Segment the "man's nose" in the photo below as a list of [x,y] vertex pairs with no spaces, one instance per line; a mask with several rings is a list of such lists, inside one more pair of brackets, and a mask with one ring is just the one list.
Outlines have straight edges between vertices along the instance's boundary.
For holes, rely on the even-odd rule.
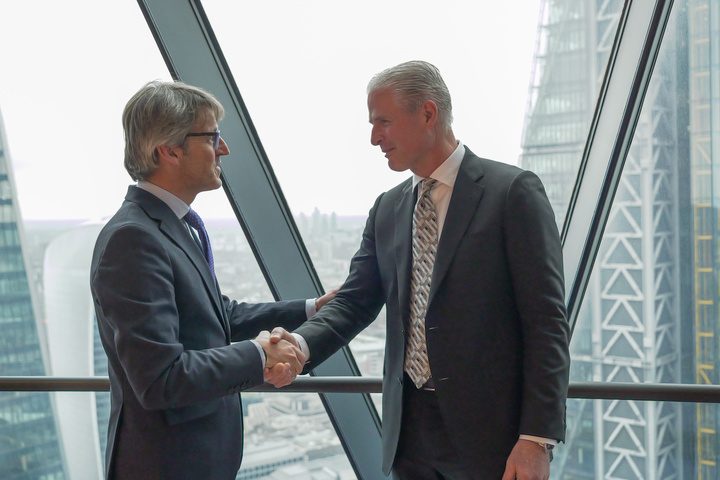
[[221,136],[219,140],[219,145],[217,151],[218,155],[222,156],[227,155],[230,153],[229,148],[227,144]]
[[381,142],[381,135],[375,131],[374,127],[371,132],[371,144],[375,146],[379,146]]

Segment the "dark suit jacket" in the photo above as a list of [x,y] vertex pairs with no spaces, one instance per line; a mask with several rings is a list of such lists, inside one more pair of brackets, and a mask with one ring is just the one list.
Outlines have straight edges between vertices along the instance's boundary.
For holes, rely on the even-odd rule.
[[111,479],[234,479],[240,466],[242,453],[242,410],[238,392],[263,382],[262,361],[256,346],[248,341],[264,329],[269,330],[280,324],[291,330],[306,319],[305,301],[254,304],[236,303],[221,295],[203,255],[184,225],[164,202],[144,190],[131,186],[121,208],[102,230],[96,244],[91,267],[91,285],[100,335],[108,357],[111,388],[111,408],[106,457],[107,476]]
[[[513,166],[479,158],[467,150],[457,177],[437,251],[426,318],[427,348],[441,412],[454,446],[472,470],[488,478],[501,477],[508,456],[520,433],[564,440],[566,400],[569,368],[568,340],[569,332],[565,309],[561,247],[554,216],[540,180],[532,173]],[[395,456],[401,424],[405,340],[404,329],[408,326],[411,258],[411,224],[415,198],[411,178],[379,197],[370,212],[359,249],[352,260],[349,276],[334,300],[296,331],[307,340],[311,356],[308,370],[326,359],[374,320],[384,303],[387,310],[386,342],[383,387],[383,471],[389,473]]]

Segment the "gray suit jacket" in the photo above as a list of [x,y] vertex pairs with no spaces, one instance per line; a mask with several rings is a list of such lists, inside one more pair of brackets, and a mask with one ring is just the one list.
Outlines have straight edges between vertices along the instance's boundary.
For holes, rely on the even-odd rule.
[[111,388],[111,408],[106,457],[107,478],[112,479],[234,479],[242,458],[242,409],[238,392],[263,382],[262,361],[255,345],[248,341],[264,329],[270,330],[279,324],[290,330],[306,320],[305,301],[253,304],[237,303],[222,295],[199,248],[183,224],[166,204],[148,192],[131,185],[121,208],[100,233],[92,259],[91,284],[100,336],[108,357]]
[[[513,166],[479,158],[467,150],[458,174],[437,252],[426,319],[427,348],[439,405],[454,446],[467,463],[467,467],[487,478],[501,477],[508,456],[520,433],[564,440],[565,408],[569,375],[568,328],[565,309],[561,247],[554,216],[540,180],[532,173]],[[295,331],[307,340],[310,351],[309,370],[327,358],[372,322],[385,303],[387,316],[383,388],[383,471],[388,474],[394,461],[401,426],[405,329],[408,324],[411,257],[411,224],[415,198],[411,178],[379,197],[370,212],[359,249],[352,260],[349,275],[335,298],[314,317]]]

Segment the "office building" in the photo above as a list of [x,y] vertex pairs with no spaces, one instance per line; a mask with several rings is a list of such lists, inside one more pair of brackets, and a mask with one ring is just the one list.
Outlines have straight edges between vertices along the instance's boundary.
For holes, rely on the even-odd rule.
[[[89,289],[90,262],[94,244],[102,226],[100,223],[92,223],[71,229],[52,240],[46,249],[43,272],[43,282],[47,324],[49,357],[54,375],[62,377],[87,377],[107,375],[107,360],[98,337],[94,308]],[[64,392],[56,394],[56,408],[59,428],[63,439],[67,471],[71,479],[102,478],[104,454],[109,410],[109,394],[105,392]],[[75,299],[69,303],[68,298]]]
[[[11,161],[2,120],[0,115],[0,325],[0,376],[26,376],[49,375],[45,325],[38,315],[32,286],[29,280],[26,257],[23,247],[23,225],[18,205]],[[67,478],[64,468],[61,438],[58,433],[52,395],[45,392],[0,392],[0,478],[7,480],[32,480],[36,479],[63,480]]]
[[[720,138],[716,123],[718,67],[712,56],[718,40],[717,2],[689,1],[675,3],[619,184],[573,340],[573,380],[582,381],[646,383],[695,383],[717,385],[718,381],[717,228],[717,152],[713,150]],[[543,2],[545,13],[538,31],[542,39],[535,57],[531,101],[524,134],[521,165],[540,173],[555,207],[561,228],[587,139],[589,124],[604,77],[608,54],[624,6],[619,2]],[[569,404],[569,442],[554,476],[560,478],[640,478],[644,479],[687,478],[718,478],[717,406],[707,403],[685,408],[676,403],[578,400]],[[688,438],[688,431],[695,431],[696,438]]]

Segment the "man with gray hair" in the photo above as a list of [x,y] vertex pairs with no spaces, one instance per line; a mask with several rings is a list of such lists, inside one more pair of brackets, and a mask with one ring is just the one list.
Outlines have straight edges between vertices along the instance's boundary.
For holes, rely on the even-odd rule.
[[209,93],[182,82],[149,82],[130,99],[122,115],[125,134],[125,167],[136,184],[129,187],[123,205],[102,230],[96,243],[91,266],[91,286],[100,336],[108,358],[111,404],[106,457],[106,477],[113,480],[235,479],[242,459],[242,410],[239,392],[268,380],[278,386],[289,383],[302,368],[305,358],[285,331],[271,343],[269,329],[276,325],[291,329],[302,323],[327,301],[331,294],[318,299],[256,304],[238,303],[222,295],[215,276],[211,245],[201,218],[190,207],[197,194],[221,187],[220,159],[230,152],[217,127],[224,114],[223,106]]
[[371,142],[382,150],[392,171],[412,171],[412,177],[378,197],[369,214],[359,250],[352,259],[349,275],[333,300],[294,333],[308,358],[306,371],[316,367],[373,321],[384,304],[387,316],[382,405],[383,472],[402,480],[463,479],[529,480],[548,479],[552,447],[564,439],[569,367],[569,329],[565,309],[561,246],[553,212],[539,178],[530,171],[478,157],[453,136],[451,97],[438,69],[426,62],[412,61],[387,69],[373,78],[367,87]]

